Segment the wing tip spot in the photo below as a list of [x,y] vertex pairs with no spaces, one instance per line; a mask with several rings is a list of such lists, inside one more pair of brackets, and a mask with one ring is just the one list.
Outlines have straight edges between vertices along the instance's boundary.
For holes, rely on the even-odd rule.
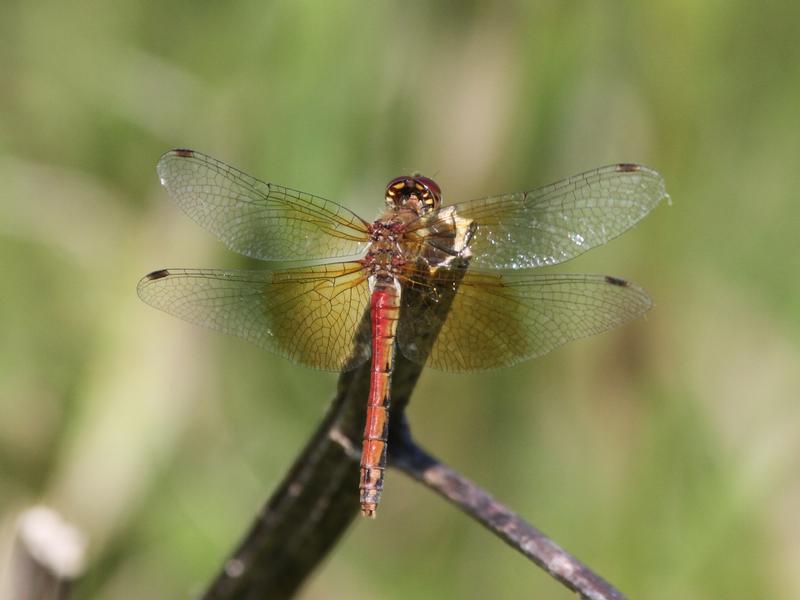
[[620,163],[616,165],[616,170],[619,172],[635,172],[641,170],[641,166],[637,164],[631,163]]
[[154,271],[146,275],[144,279],[147,281],[151,281],[159,279],[166,277],[170,275],[169,269],[162,269],[160,270]]
[[182,148],[177,148],[172,151],[173,154],[177,156],[186,158],[190,158],[194,157],[194,151],[190,149]]
[[630,287],[630,283],[623,279],[611,276],[605,276],[605,282],[615,286],[624,287]]

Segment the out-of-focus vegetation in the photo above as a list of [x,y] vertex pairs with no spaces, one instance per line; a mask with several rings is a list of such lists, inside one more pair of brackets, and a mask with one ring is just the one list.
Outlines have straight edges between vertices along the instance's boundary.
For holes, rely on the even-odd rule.
[[[800,15],[794,2],[460,3],[252,2],[5,2],[0,5],[0,526],[6,547],[15,514],[36,502],[56,507],[90,537],[89,571],[76,591],[77,598],[177,598],[203,588],[315,426],[333,394],[335,376],[299,368],[252,346],[175,320],[142,304],[134,294],[138,277],[158,267],[244,264],[178,210],[158,184],[153,166],[162,152],[177,145],[199,149],[266,179],[335,199],[370,218],[378,212],[387,179],[415,169],[436,175],[450,201],[531,187],[613,161],[643,162],[663,172],[674,204],[661,206],[632,232],[558,270],[604,272],[631,278],[648,289],[657,305],[647,319],[512,369],[473,376],[426,372],[412,404],[411,418],[421,442],[545,530],[635,599],[800,598],[800,237]],[[438,498],[391,472],[378,520],[359,522],[305,589],[305,598],[572,598],[559,585]]]

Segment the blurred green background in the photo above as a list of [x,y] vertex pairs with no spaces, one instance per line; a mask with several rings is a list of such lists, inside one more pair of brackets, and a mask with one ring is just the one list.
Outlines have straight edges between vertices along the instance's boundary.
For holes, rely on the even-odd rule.
[[[8,548],[18,511],[39,501],[55,507],[89,536],[88,572],[76,590],[76,598],[179,598],[202,590],[315,427],[334,393],[335,375],[300,368],[243,342],[184,323],[140,303],[134,288],[141,275],[160,267],[223,267],[242,263],[178,209],[159,186],[153,165],[171,146],[193,147],[268,180],[335,199],[369,218],[378,214],[386,181],[412,169],[435,175],[450,201],[532,187],[618,160],[645,163],[663,172],[674,204],[660,206],[633,232],[558,269],[626,276],[647,288],[657,305],[646,319],[515,368],[473,376],[425,372],[409,414],[420,442],[526,517],[635,599],[800,598],[800,257],[797,229],[800,222],[800,15],[795,2],[517,2],[369,3],[345,2],[27,2],[3,0],[0,17],[0,546]],[[561,586],[430,492],[391,471],[378,520],[358,521],[303,591],[304,598],[573,598]]]

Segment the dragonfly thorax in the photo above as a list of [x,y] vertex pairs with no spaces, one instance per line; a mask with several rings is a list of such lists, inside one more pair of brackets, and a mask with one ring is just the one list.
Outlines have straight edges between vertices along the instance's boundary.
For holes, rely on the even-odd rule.
[[405,264],[404,254],[401,244],[405,227],[405,220],[399,217],[406,216],[414,220],[409,210],[405,210],[396,215],[376,220],[369,228],[371,243],[367,252],[361,261],[372,276],[394,277],[399,269]]
[[389,208],[394,210],[409,209],[419,216],[427,214],[439,208],[441,201],[441,190],[436,182],[429,178],[419,175],[397,177],[390,181],[386,189],[386,203]]

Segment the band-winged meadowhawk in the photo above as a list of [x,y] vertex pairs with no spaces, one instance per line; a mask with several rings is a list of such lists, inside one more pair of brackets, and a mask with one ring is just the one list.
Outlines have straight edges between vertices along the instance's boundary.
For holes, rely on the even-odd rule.
[[[178,149],[165,153],[156,167],[162,184],[181,208],[231,249],[252,258],[284,263],[259,270],[162,269],[145,276],[138,285],[139,296],[147,303],[186,320],[244,338],[297,363],[315,368],[338,371],[355,368],[371,358],[371,379],[361,459],[360,496],[362,514],[374,516],[382,488],[387,449],[389,388],[396,348],[408,359],[445,371],[476,371],[508,366],[545,353],[569,341],[598,333],[641,316],[652,304],[642,288],[619,278],[601,275],[533,273],[534,268],[561,263],[614,238],[638,222],[667,195],[660,174],[641,165],[619,164],[596,169],[532,191],[510,193],[441,207],[442,191],[432,179],[419,175],[396,177],[386,186],[384,213],[371,223],[330,200],[259,180],[219,161],[192,150]],[[438,301],[431,280],[444,281],[456,262],[469,265],[456,284],[447,317],[433,317],[431,311],[401,312],[405,289],[422,290],[430,304]],[[358,327],[369,309],[372,329]],[[432,329],[439,335],[426,345],[421,342]],[[299,261],[287,268],[285,261]]]

